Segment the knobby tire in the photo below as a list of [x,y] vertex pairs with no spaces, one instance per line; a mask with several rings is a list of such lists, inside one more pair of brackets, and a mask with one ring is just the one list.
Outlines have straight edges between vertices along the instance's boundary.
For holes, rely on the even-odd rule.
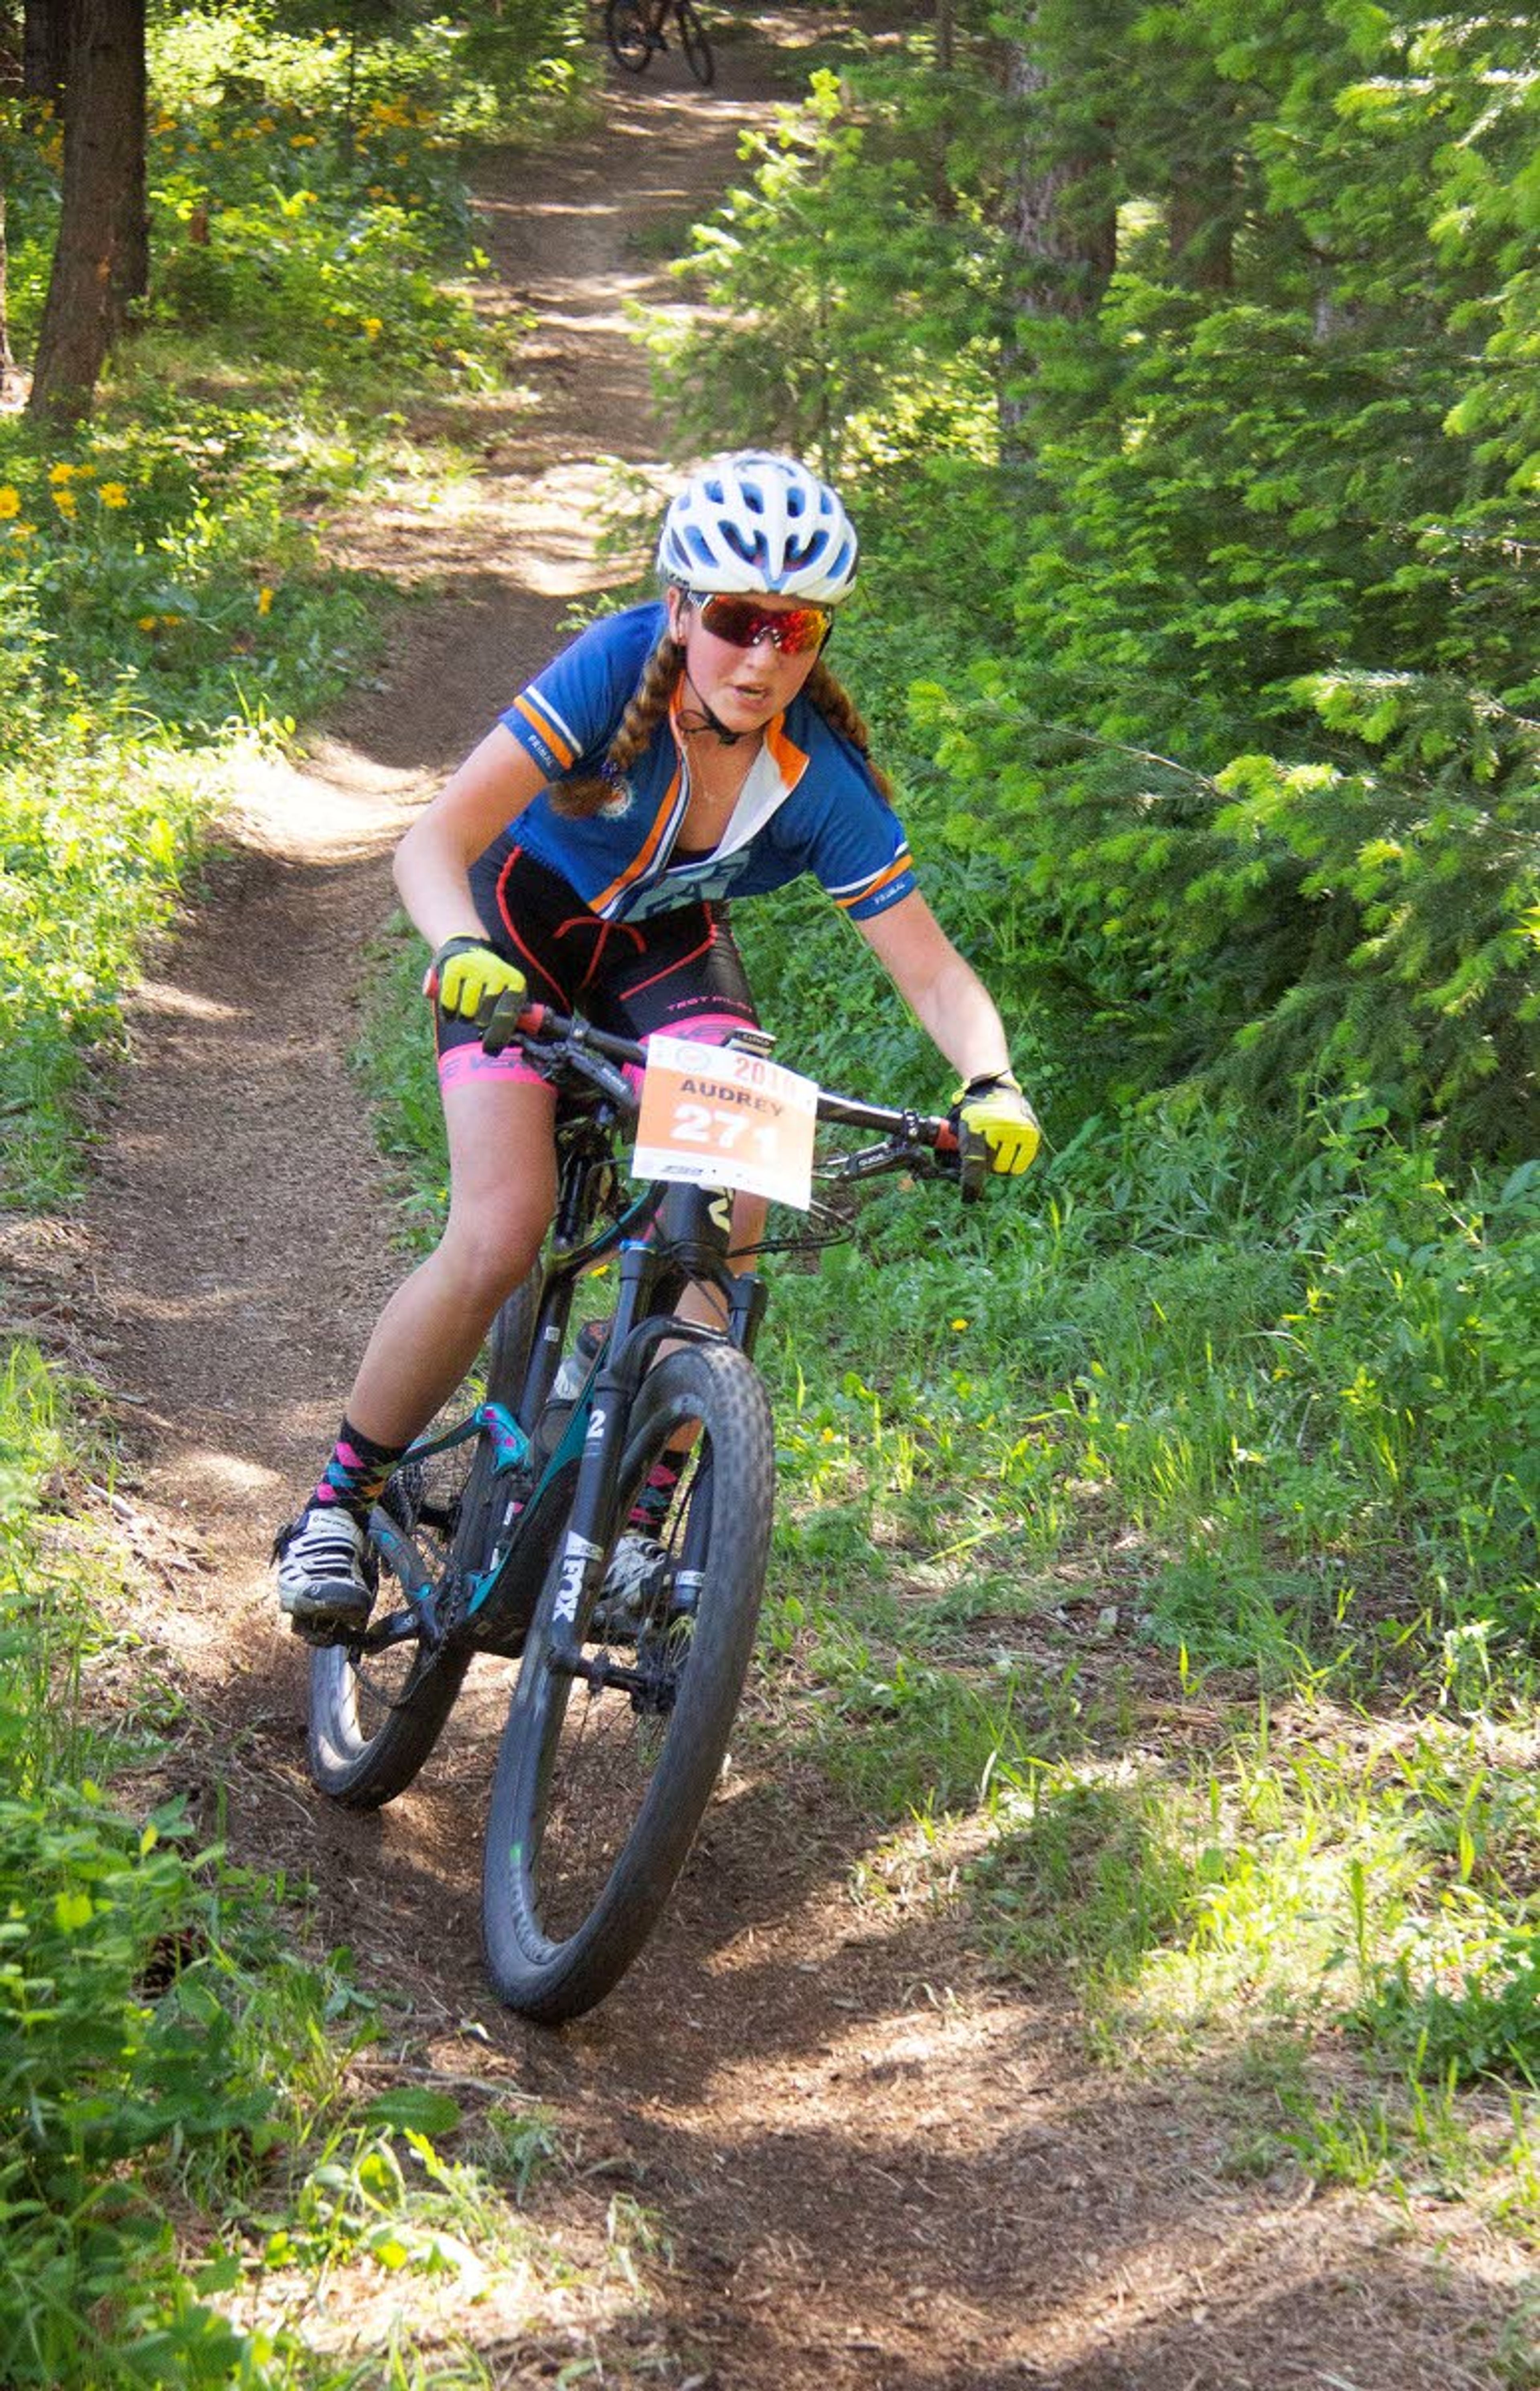
[[652,45],[645,18],[638,0],[607,0],[604,17],[604,27],[607,45],[616,63],[627,72],[640,74],[646,71],[652,53]]
[[602,1670],[604,1654],[647,1681],[646,1698],[613,1686],[597,1687],[552,1666],[553,1630],[563,1557],[554,1559],[536,1610],[497,1764],[484,1863],[484,1932],[489,1970],[500,1999],[534,2020],[555,2023],[586,2011],[613,1988],[648,1936],[683,1865],[721,1770],[755,1636],[769,1541],[773,1489],[773,1433],[766,1391],[751,1364],[735,1348],[692,1345],[663,1358],[644,1379],[629,1426],[609,1544],[612,1549],[639,1486],[680,1424],[698,1420],[701,1428],[664,1538],[679,1572],[641,1621],[609,1619],[602,1596],[581,1622],[584,1658]]
[[710,86],[714,77],[714,56],[704,24],[692,0],[676,0],[675,16],[686,60],[693,76],[702,86]]
[[[311,1655],[308,1747],[310,1774],[318,1789],[343,1806],[361,1810],[380,1807],[411,1784],[432,1751],[460,1690],[472,1655],[470,1645],[459,1641],[434,1650],[416,1635],[374,1655],[339,1645],[317,1649]],[[485,1545],[494,1480],[490,1440],[480,1435],[416,1470],[408,1463],[386,1494],[386,1509],[432,1560],[436,1577],[451,1561],[472,1570]],[[536,1282],[532,1276],[504,1304],[493,1327],[485,1382],[486,1399],[511,1406],[521,1389],[536,1313]],[[393,1578],[385,1546],[372,1529],[369,1542],[381,1576],[377,1613],[390,1601]],[[429,1528],[423,1519],[425,1504],[443,1515],[442,1524]],[[399,1591],[397,1606],[410,1608]]]

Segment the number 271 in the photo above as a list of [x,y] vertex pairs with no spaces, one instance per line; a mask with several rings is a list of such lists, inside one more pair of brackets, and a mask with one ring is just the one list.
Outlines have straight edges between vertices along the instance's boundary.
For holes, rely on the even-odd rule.
[[719,1150],[731,1152],[747,1131],[764,1152],[773,1151],[777,1141],[773,1126],[752,1123],[745,1115],[717,1110],[700,1105],[685,1103],[676,1106],[673,1122],[674,1131],[680,1141],[716,1146]]

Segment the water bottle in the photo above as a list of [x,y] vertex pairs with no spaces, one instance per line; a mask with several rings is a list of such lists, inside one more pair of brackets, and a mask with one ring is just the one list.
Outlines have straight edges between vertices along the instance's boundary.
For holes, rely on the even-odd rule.
[[573,1409],[608,1331],[609,1322],[598,1321],[585,1324],[558,1370],[550,1397],[540,1417],[535,1439],[541,1465],[555,1452],[566,1428]]

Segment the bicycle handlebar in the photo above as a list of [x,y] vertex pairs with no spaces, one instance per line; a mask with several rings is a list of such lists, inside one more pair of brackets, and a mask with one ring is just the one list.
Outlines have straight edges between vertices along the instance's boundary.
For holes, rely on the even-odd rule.
[[[645,1045],[602,1030],[580,1016],[566,1016],[541,1003],[524,1003],[507,991],[494,1004],[483,1031],[483,1050],[489,1055],[500,1054],[511,1042],[521,1045],[533,1063],[564,1066],[598,1089],[625,1112],[635,1114],[640,1101],[620,1067],[645,1066]],[[955,1123],[947,1116],[925,1116],[908,1108],[885,1107],[820,1088],[815,1113],[820,1121],[874,1131],[884,1142],[828,1167],[822,1175],[853,1180],[929,1157],[960,1180],[964,1201],[977,1195],[988,1171],[977,1171],[964,1155]]]

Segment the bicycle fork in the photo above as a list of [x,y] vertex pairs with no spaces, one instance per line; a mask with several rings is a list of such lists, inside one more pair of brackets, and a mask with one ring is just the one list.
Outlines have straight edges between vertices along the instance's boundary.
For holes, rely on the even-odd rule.
[[[625,1440],[640,1388],[662,1344],[731,1342],[750,1352],[767,1300],[763,1284],[754,1273],[731,1273],[724,1261],[730,1215],[721,1191],[682,1186],[671,1188],[665,1201],[659,1244],[629,1243],[621,1249],[619,1299],[606,1351],[590,1387],[581,1457],[571,1512],[558,1557],[558,1579],[546,1665],[595,1686],[619,1686],[641,1693],[652,1681],[603,1655],[590,1659],[583,1650],[579,1623],[598,1598]],[[690,1277],[708,1277],[720,1287],[727,1303],[728,1327],[720,1330],[646,1310],[660,1274],[681,1267]],[[576,1433],[581,1404],[568,1433]]]

